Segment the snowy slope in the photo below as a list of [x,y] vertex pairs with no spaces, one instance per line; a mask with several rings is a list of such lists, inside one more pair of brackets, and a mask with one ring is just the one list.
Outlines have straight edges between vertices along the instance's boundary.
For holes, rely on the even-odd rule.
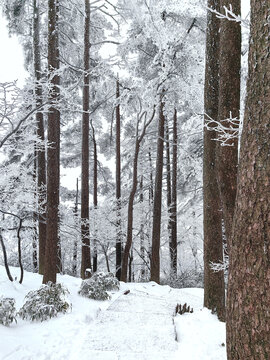
[[[32,323],[20,320],[9,327],[0,326],[0,337],[1,341],[0,354],[0,360],[88,360],[124,360],[165,360],[170,359],[193,360],[226,360],[225,347],[221,345],[225,342],[225,325],[221,323],[207,310],[202,308],[203,289],[172,289],[168,286],[160,286],[154,283],[128,284],[121,283],[121,288],[119,292],[113,293],[110,301],[101,302],[82,298],[77,293],[82,280],[65,275],[57,279],[70,290],[69,300],[72,304],[72,312],[41,323]],[[23,300],[28,291],[39,288],[42,278],[39,274],[25,273],[24,282],[21,286],[18,282],[8,282],[3,266],[0,266],[0,295],[16,298],[17,310],[23,304]],[[194,308],[194,313],[173,317],[175,304],[186,302]],[[19,269],[11,267],[12,275],[19,274]],[[131,290],[127,296],[123,294],[126,289]]]

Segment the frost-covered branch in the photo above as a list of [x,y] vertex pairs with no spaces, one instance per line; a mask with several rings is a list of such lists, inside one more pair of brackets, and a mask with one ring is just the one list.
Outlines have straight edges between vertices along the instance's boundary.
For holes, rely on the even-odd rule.
[[209,8],[206,9],[214,13],[220,19],[226,19],[230,21],[238,22],[243,26],[247,28],[251,27],[250,26],[250,22],[248,18],[248,15],[247,17],[243,19],[240,15],[236,15],[233,11],[231,3],[228,9],[226,6],[223,6],[225,14],[224,12],[224,14],[212,8],[207,7]]

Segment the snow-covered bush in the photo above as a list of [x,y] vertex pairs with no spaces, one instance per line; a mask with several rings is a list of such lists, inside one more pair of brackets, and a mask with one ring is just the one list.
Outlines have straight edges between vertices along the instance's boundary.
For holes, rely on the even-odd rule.
[[1,297],[0,300],[0,324],[7,326],[11,324],[14,321],[16,321],[16,316],[15,299],[13,298],[5,298]]
[[114,274],[110,272],[106,273],[102,272],[97,272],[96,274],[95,272],[91,278],[92,281],[96,282],[107,291],[119,290],[120,286],[120,284],[118,280],[114,275]]
[[36,320],[41,321],[47,320],[49,318],[56,317],[60,313],[66,313],[70,306],[65,300],[65,295],[69,293],[67,289],[61,284],[55,284],[51,282],[47,282],[49,283],[41,286],[39,290],[31,291],[26,295],[26,300],[27,300],[23,306],[19,311],[19,316],[23,319],[28,319],[32,321]]
[[106,300],[110,298],[110,295],[106,291],[119,290],[120,286],[118,279],[114,277],[115,276],[111,273],[107,273],[99,272],[100,273],[96,273],[89,279],[83,280],[79,291],[79,294],[86,297],[96,300]]

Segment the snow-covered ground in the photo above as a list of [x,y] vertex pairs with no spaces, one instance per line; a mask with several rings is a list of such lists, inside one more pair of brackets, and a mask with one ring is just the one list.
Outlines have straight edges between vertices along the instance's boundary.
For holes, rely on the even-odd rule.
[[[18,318],[18,322],[6,327],[0,324],[0,360],[112,360],[169,360],[173,359],[190,360],[226,360],[225,339],[225,325],[207,310],[202,308],[203,289],[173,289],[168,286],[160,286],[155,283],[128,284],[122,283],[119,292],[112,293],[111,300],[102,302],[86,299],[77,294],[82,280],[65,275],[59,275],[58,281],[64,284],[70,292],[69,300],[72,304],[72,311],[65,315],[60,315],[56,318],[41,323],[25,321]],[[39,289],[43,278],[39,275],[26,272],[22,286],[16,280],[12,283],[7,279],[4,268],[0,265],[0,296],[15,298],[17,310],[22,306],[25,296],[30,290]],[[195,313],[173,316],[176,303],[187,304],[194,308]],[[10,268],[13,275],[19,277],[19,268]],[[123,295],[128,288],[131,293]]]

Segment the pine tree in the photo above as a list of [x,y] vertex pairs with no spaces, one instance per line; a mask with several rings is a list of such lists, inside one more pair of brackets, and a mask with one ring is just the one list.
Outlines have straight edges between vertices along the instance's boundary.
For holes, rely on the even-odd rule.
[[249,45],[249,67],[245,113],[241,141],[236,204],[231,241],[229,242],[230,255],[227,307],[227,350],[228,360],[257,359],[269,359],[270,349],[269,335],[270,321],[270,315],[269,311],[270,303],[269,281],[270,277],[270,203],[269,199],[270,179],[270,144],[269,140],[270,128],[270,69],[269,46],[269,22],[267,26],[269,17],[270,1],[261,1],[251,0],[251,33]]
[[84,45],[84,74],[83,97],[83,105],[82,128],[82,161],[81,168],[82,166],[81,185],[81,217],[82,223],[81,227],[82,245],[81,277],[84,279],[86,275],[86,269],[91,269],[90,242],[89,219],[89,105],[90,97],[89,95],[90,77],[89,71],[90,63],[90,5],[89,0],[85,0],[85,12]]
[[58,0],[48,0],[48,68],[50,76],[50,82],[49,101],[50,105],[48,113],[48,141],[50,145],[47,150],[47,215],[46,213],[47,224],[45,262],[45,268],[44,272],[43,283],[47,283],[49,281],[56,283],[57,263],[58,236],[59,218],[59,190],[60,178],[59,167],[60,125],[60,112],[57,108],[60,94],[59,85],[60,79],[59,75],[55,73],[58,69],[59,62],[57,58],[58,50],[58,27],[57,20]]
[[[218,263],[223,261],[222,219],[221,206],[217,179],[216,158],[215,154],[217,146],[216,135],[215,131],[209,131],[205,126],[204,131],[204,152],[203,167],[204,223],[204,306],[217,313],[221,320],[225,320],[225,302],[224,279],[223,271],[215,272],[210,268],[210,262]],[[219,64],[217,60],[219,52],[220,21],[213,12],[209,10],[207,20],[206,58],[205,82],[204,95],[205,123],[210,119],[217,120],[218,116],[219,80]],[[208,0],[208,7],[219,11],[219,0]],[[208,126],[215,126],[211,122]]]

